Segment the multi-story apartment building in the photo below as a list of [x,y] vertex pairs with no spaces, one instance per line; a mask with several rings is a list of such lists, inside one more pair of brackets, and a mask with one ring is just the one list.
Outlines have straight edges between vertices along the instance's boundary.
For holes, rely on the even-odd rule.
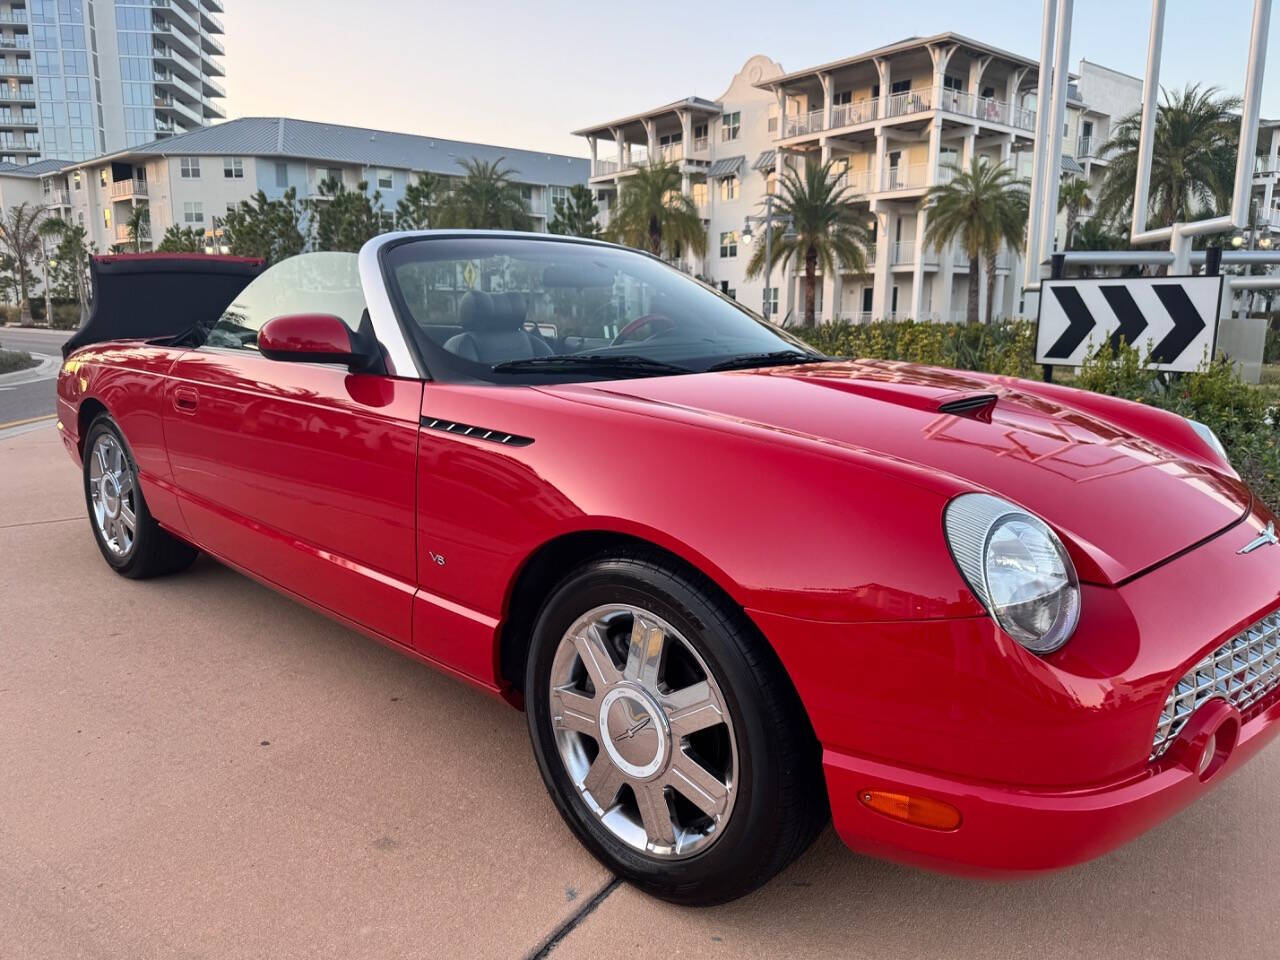
[[[773,273],[768,290],[760,277],[748,279],[744,271],[751,250],[744,242],[745,216],[759,214],[765,194],[774,191],[779,169],[829,161],[851,197],[865,203],[871,240],[865,272],[838,271],[821,279],[817,312],[824,319],[920,318],[953,319],[962,314],[968,280],[969,260],[957,249],[936,250],[924,242],[923,198],[931,186],[944,182],[976,154],[1012,164],[1021,175],[1029,177],[1034,140],[1037,62],[953,33],[906,41],[789,74],[768,57],[753,56],[718,100],[690,98],[576,132],[587,139],[592,156],[591,183],[607,216],[631,172],[653,160],[678,161],[689,194],[701,210],[708,229],[708,253],[699,261],[680,255],[681,266],[711,280],[757,310],[767,301],[774,318],[795,317],[803,308],[795,267]],[[1140,106],[1142,81],[1085,62],[1072,83],[1062,157],[1062,172],[1098,181],[1108,161],[1099,155],[1115,118]],[[999,256],[994,307],[997,316],[1017,311],[1016,258],[1006,250]]]
[[218,102],[226,93],[216,78],[226,75],[221,64],[223,25],[217,14],[223,10],[221,0],[0,0],[0,161],[21,163],[40,158],[81,160],[198,127],[226,116]]
[[[151,225],[143,246],[151,246],[172,225],[210,231],[227,210],[261,190],[274,200],[293,187],[300,198],[321,199],[320,184],[333,177],[352,190],[362,181],[379,194],[389,214],[420,171],[455,177],[464,174],[460,162],[474,158],[491,162],[501,159],[522,191],[536,230],[544,231],[556,198],[566,196],[571,185],[586,183],[589,162],[582,158],[284,118],[240,118],[81,162],[62,165],[43,176],[43,198],[54,214],[85,227],[90,239],[103,251],[130,241],[126,225],[135,206],[147,205]],[[0,194],[8,174],[0,168]]]

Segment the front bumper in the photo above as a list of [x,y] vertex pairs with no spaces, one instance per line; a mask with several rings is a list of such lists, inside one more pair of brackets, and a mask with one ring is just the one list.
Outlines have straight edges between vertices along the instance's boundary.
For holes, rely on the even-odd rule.
[[[1272,517],[1261,510],[1217,537],[1118,588],[1086,586],[1080,628],[1064,649],[1047,658],[1034,657],[1001,633],[988,618],[853,624],[803,622],[753,610],[752,614],[790,673],[824,749],[824,769],[836,830],[849,847],[875,855],[962,872],[1006,872],[1064,867],[1096,857],[1151,828],[1225,779],[1280,731],[1280,690],[1274,690],[1241,714],[1221,699],[1211,701],[1188,722],[1166,754],[1151,762],[1153,739],[1167,697],[1179,679],[1227,640],[1280,606],[1280,546],[1241,555],[1235,551]],[[960,827],[946,832],[893,819],[863,804],[869,790],[950,803],[960,814]],[[1225,749],[1206,750],[1210,737]]]

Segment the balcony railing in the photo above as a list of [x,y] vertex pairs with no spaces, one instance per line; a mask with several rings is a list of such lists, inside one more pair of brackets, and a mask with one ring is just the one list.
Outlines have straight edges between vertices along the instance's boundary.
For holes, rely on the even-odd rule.
[[[115,240],[122,243],[130,243],[134,240],[130,235],[129,229],[127,225],[117,225],[114,232]],[[138,237],[141,242],[150,242],[151,238],[150,226],[147,224],[142,224],[138,231]]]
[[57,207],[64,207],[70,204],[68,191],[64,189],[53,189],[48,191],[44,195],[44,200],[46,204]]
[[29,24],[29,16],[26,10],[13,10],[0,12],[0,23],[19,25],[25,26]]
[[[1033,131],[1035,124],[1035,111],[993,98],[980,97],[949,89],[926,88],[891,94],[885,102],[884,117],[888,119],[908,116],[938,108],[950,113]],[[831,111],[831,130],[880,119],[880,99],[867,99],[851,103],[834,105]],[[781,136],[787,138],[818,133],[827,129],[825,108],[820,107],[801,114],[787,116]]]
[[1268,174],[1280,171],[1280,157],[1273,157],[1269,155],[1256,157],[1255,169],[1255,173],[1260,174]]
[[34,101],[36,98],[34,86],[23,86],[15,91],[6,85],[0,85],[0,100],[7,101]]
[[596,160],[593,165],[592,172],[592,176],[615,174],[618,170],[618,162],[615,160]]
[[692,145],[692,152],[697,153],[705,153],[709,148],[709,137],[699,137],[694,139]]
[[[914,265],[917,259],[916,240],[907,240],[893,243],[890,250],[891,266]],[[923,250],[919,255],[920,262],[925,265],[937,266],[938,262],[938,253],[936,249],[926,244]]]
[[881,190],[886,191],[896,191],[923,188],[927,186],[929,164],[925,163],[891,166],[885,170]]
[[143,197],[147,196],[147,185],[145,181],[133,179],[111,182],[109,189],[109,194],[112,199],[118,199],[136,196]]
[[31,39],[29,35],[25,34],[21,34],[10,37],[0,37],[0,50],[23,50],[31,48]]
[[660,163],[671,163],[681,161],[685,157],[683,143],[673,143],[660,146],[657,151],[657,158]]
[[839,175],[836,180],[836,189],[846,189],[852,196],[860,196],[871,192],[873,177],[871,170],[861,170],[859,171],[847,171]]

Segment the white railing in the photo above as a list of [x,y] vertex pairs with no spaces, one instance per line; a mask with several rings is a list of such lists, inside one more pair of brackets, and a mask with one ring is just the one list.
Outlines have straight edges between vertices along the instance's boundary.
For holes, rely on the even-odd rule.
[[1017,127],[1022,129],[1033,130],[1035,125],[1035,111],[1018,106],[1009,102],[993,98],[975,96],[974,94],[951,89],[936,90],[938,107],[946,112],[974,118],[983,121]]
[[832,129],[855,125],[875,120],[879,112],[879,99],[868,99],[852,103],[835,105],[832,109]]
[[905,116],[927,111],[932,109],[931,90],[912,90],[891,95],[888,99],[885,111],[885,118],[891,118]]
[[[133,239],[130,235],[128,225],[118,225],[115,229],[115,239],[119,242],[133,242]],[[152,238],[149,224],[142,224],[139,229],[138,234],[138,239],[143,242],[149,242]]]
[[885,168],[881,189],[885,192],[925,188],[928,184],[929,163],[916,163],[916,164],[892,166]]
[[709,148],[709,137],[699,137],[693,139],[692,148],[693,152],[700,153],[707,151]]
[[660,146],[657,153],[659,161],[663,163],[670,163],[682,160],[685,156],[683,143],[674,143]]
[[1082,158],[1089,158],[1097,156],[1096,149],[1101,145],[1098,138],[1091,136],[1080,136],[1077,141],[1077,145],[1076,156]]
[[891,258],[890,262],[892,266],[907,265],[913,264],[915,260],[915,245],[914,241],[898,241],[891,244]]
[[834,182],[837,190],[847,190],[850,194],[855,196],[864,195],[872,191],[873,176],[871,170],[861,170],[857,171],[847,171],[839,175]]
[[633,150],[627,166],[633,169],[644,168],[649,166],[649,158],[646,151],[641,151]]
[[45,203],[54,206],[69,206],[69,195],[67,190],[59,189],[53,189],[44,193],[44,197]]
[[797,115],[787,115],[783,133],[784,137],[793,137],[822,131],[825,127],[824,108],[819,108]]
[[853,319],[855,323],[862,324],[867,324],[872,322],[872,315],[871,311],[859,311],[853,314]]
[[147,196],[147,186],[145,181],[134,179],[111,182],[109,193],[113,199],[124,198],[132,196]]
[[1260,174],[1274,173],[1280,170],[1280,157],[1273,157],[1269,155],[1256,157],[1255,169],[1255,173]]
[[593,165],[592,176],[600,175],[613,174],[617,172],[618,168],[618,164],[616,160],[596,160]]

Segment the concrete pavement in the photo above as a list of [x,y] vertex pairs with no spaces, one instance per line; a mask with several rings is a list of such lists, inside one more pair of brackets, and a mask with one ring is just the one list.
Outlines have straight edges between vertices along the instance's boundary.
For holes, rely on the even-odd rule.
[[0,375],[0,430],[10,424],[55,414],[55,378],[60,365],[62,345],[72,332],[15,327],[0,327],[0,348],[25,352],[48,359],[40,368],[11,374]]
[[1273,748],[1188,811],[1119,852],[1073,871],[1004,884],[949,878],[856,857],[828,830],[807,854],[762,891],[726,907],[694,911],[658,903],[611,879],[574,841],[544,794],[518,713],[342,628],[206,559],[175,578],[136,584],[117,577],[102,563],[87,527],[79,479],[52,428],[42,427],[0,438],[0,955],[5,958],[126,957],[308,958],[493,957],[768,957],[1193,958],[1280,956],[1280,816],[1280,749]]

